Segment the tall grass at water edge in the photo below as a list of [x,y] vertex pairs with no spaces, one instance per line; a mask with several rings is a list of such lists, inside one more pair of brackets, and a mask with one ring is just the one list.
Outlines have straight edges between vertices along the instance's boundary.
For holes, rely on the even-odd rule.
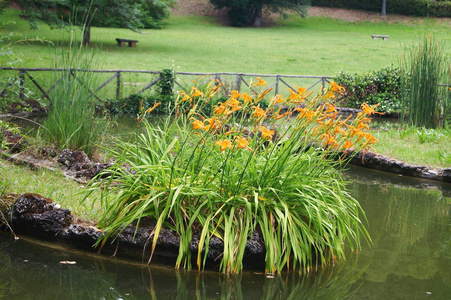
[[451,86],[451,60],[446,55],[443,49],[443,44],[439,43],[432,34],[422,38],[417,46],[407,49],[401,63],[402,67],[401,94],[402,103],[401,116],[408,114],[407,121],[409,125],[420,127],[434,128],[445,126],[445,122],[449,121],[451,109],[450,95],[451,89],[438,85],[441,84],[447,84]]
[[[198,239],[197,267],[202,269],[208,260],[220,260],[219,268],[225,273],[236,273],[242,270],[246,244],[254,232],[259,232],[266,249],[265,268],[268,273],[277,273],[286,268],[307,271],[317,264],[323,265],[345,256],[344,242],[349,243],[354,250],[359,248],[362,236],[369,239],[361,220],[364,215],[357,201],[347,193],[344,182],[338,170],[337,151],[368,149],[376,140],[366,132],[369,120],[368,115],[374,112],[374,108],[367,106],[353,121],[340,119],[332,101],[341,88],[333,84],[330,89],[308,101],[309,92],[302,88],[291,92],[290,97],[274,96],[267,109],[260,108],[260,102],[270,89],[265,89],[250,95],[233,91],[227,100],[214,106],[212,115],[203,115],[202,110],[218,91],[221,85],[211,86],[203,92],[193,87],[190,93],[180,92],[176,108],[177,118],[173,121],[168,119],[162,127],[143,121],[146,131],[137,135],[137,143],[119,142],[112,154],[118,161],[108,181],[94,184],[92,191],[102,186],[101,206],[106,210],[98,224],[105,232],[98,244],[113,240],[127,226],[134,223],[138,226],[143,219],[155,220],[156,226],[150,237],[153,254],[162,228],[166,226],[176,231],[180,237],[180,246],[176,266],[180,268],[191,268],[192,254],[189,246],[194,236]],[[220,239],[224,245],[221,257],[209,257],[210,239]],[[264,82],[260,79],[250,85],[256,92]],[[289,105],[288,111],[279,110],[279,105]],[[294,107],[305,102],[305,108]]]
[[74,30],[70,30],[70,41],[67,46],[56,49],[53,62],[52,82],[57,83],[49,94],[51,100],[49,101],[47,118],[44,124],[45,129],[44,133],[47,138],[61,149],[68,148],[74,150],[81,150],[91,156],[95,150],[106,126],[106,122],[95,118],[97,101],[93,93],[98,85],[97,75],[93,72],[83,72],[77,70],[90,69],[95,67],[96,62],[94,50],[88,48],[79,43],[77,43]]

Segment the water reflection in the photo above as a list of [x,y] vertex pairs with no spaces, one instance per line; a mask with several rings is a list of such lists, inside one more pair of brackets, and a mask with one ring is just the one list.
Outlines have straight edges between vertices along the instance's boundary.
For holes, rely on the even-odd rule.
[[[354,283],[361,275],[362,271],[355,260],[353,267],[342,263],[326,268],[319,269],[305,276],[289,274],[273,278],[268,278],[261,272],[247,272],[237,276],[229,277],[210,271],[203,272],[175,270],[171,267],[156,267],[148,268],[142,265],[126,263],[120,260],[89,255],[60,248],[54,249],[28,242],[23,239],[16,241],[3,237],[0,253],[0,299],[7,299],[253,299],[298,299],[311,298],[344,299],[355,293]],[[60,260],[75,260],[77,265],[61,265]]]
[[451,262],[450,258],[451,228],[450,212],[451,208],[451,199],[443,195],[449,195],[450,185],[440,184],[439,188],[432,189],[426,184],[423,189],[413,188],[418,185],[418,181],[404,178],[393,178],[392,182],[387,174],[385,179],[381,181],[373,181],[372,184],[354,182],[352,185],[354,196],[358,199],[367,215],[369,226],[369,231],[374,243],[371,248],[365,246],[360,255],[360,261],[366,261],[370,264],[363,276],[363,286],[356,295],[355,299],[363,298],[378,299],[385,297],[393,299],[409,299],[432,295],[437,299],[446,299],[451,291]]

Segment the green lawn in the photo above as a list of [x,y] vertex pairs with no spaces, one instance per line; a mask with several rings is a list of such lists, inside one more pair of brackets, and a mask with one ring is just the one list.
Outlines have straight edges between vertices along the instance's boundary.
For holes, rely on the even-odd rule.
[[379,141],[374,147],[377,153],[392,158],[406,162],[410,164],[423,165],[434,168],[451,168],[451,129],[445,130],[427,130],[414,128],[410,127],[406,129],[400,129],[394,126],[388,126],[385,128],[370,131]]
[[0,206],[3,193],[12,193],[16,194],[31,193],[39,194],[45,197],[50,198],[60,204],[62,208],[70,209],[75,215],[89,221],[93,221],[97,220],[100,209],[98,205],[92,205],[94,199],[100,197],[100,192],[96,192],[92,196],[88,198],[84,205],[80,205],[81,201],[85,195],[85,188],[73,180],[65,177],[61,171],[53,171],[44,169],[33,171],[28,167],[13,164],[0,159]]
[[[324,75],[333,76],[341,70],[352,72],[366,72],[397,64],[405,48],[417,43],[418,37],[425,32],[433,32],[444,45],[445,51],[451,56],[451,21],[445,25],[436,25],[432,19],[425,25],[413,25],[363,22],[348,22],[330,18],[314,17],[303,19],[292,17],[287,20],[279,20],[270,28],[237,28],[222,26],[213,18],[190,16],[169,18],[165,28],[161,30],[146,30],[141,34],[124,29],[92,28],[92,44],[98,51],[99,65],[104,69],[120,69],[157,70],[174,67],[176,71],[199,72],[233,72],[273,74]],[[68,40],[67,32],[63,30],[51,30],[44,23],[39,31],[31,31],[27,22],[19,18],[19,11],[10,9],[0,15],[0,22],[15,21],[0,29],[0,36],[15,31],[15,39],[38,36],[53,42],[54,44],[35,42],[24,44],[15,44],[14,51],[23,57],[22,67],[50,67],[56,45]],[[451,145],[427,142],[420,145],[415,136],[411,139],[412,147],[404,147],[407,140],[401,139],[393,133],[382,132],[377,134],[381,142],[376,147],[377,152],[413,163],[423,164],[436,167],[450,166],[448,159],[450,150],[440,152],[440,149],[451,149]],[[139,40],[138,46],[134,48],[116,46],[115,37],[129,38]],[[371,39],[370,34],[383,34],[390,35],[389,40]],[[123,81],[140,82],[138,74]],[[425,153],[421,159],[418,153]]]
[[[434,32],[439,40],[443,41],[446,51],[451,54],[451,26],[434,24],[433,19],[427,26],[361,22],[347,22],[329,18],[311,17],[304,19],[293,17],[287,20],[279,20],[270,28],[237,28],[222,26],[213,18],[189,16],[170,18],[163,30],[144,30],[141,34],[124,29],[92,28],[92,38],[93,46],[98,49],[100,64],[104,69],[124,69],[157,70],[174,67],[177,71],[204,72],[232,72],[276,74],[321,75],[333,76],[341,70],[352,72],[364,72],[379,69],[392,64],[397,65],[405,47],[413,45],[423,32]],[[11,20],[15,22],[0,29],[2,34],[15,32],[24,37],[40,37],[58,43],[67,40],[67,34],[60,30],[51,30],[44,23],[39,31],[31,31],[27,22],[19,18],[19,11],[9,9],[0,16],[1,21]],[[50,67],[53,53],[49,48],[56,47],[37,42],[14,45],[15,52],[23,54],[23,67]],[[118,37],[140,40],[136,48],[117,47],[114,39]],[[390,35],[389,40],[371,39],[370,34],[383,34]]]

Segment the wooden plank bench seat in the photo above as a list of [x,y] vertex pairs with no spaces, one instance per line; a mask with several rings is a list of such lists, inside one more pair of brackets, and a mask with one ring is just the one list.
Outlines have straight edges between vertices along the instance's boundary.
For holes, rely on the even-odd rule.
[[388,40],[389,36],[387,35],[372,35],[370,36],[374,39],[380,38],[384,40]]
[[131,47],[136,47],[136,43],[139,41],[137,40],[126,39],[116,38],[117,44],[117,46],[121,47],[126,45],[124,44],[127,43],[128,43],[128,46]]

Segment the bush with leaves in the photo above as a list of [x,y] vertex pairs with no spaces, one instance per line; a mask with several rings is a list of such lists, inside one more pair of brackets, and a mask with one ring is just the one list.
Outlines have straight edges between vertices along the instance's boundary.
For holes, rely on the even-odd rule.
[[263,12],[278,13],[286,17],[286,11],[296,12],[302,17],[307,16],[307,9],[310,4],[310,0],[209,0],[217,9],[228,8],[228,13],[231,25],[239,27],[247,26],[251,25],[257,27],[262,26],[262,20]]
[[107,110],[112,114],[133,114],[135,115],[142,111],[144,107],[149,107],[158,102],[161,103],[155,111],[157,113],[169,113],[174,106],[174,90],[175,74],[173,70],[169,69],[163,69],[160,73],[161,80],[157,83],[155,92],[154,92],[149,95],[133,94],[125,98],[114,100],[110,100],[106,105]]
[[[387,8],[386,6],[387,13],[422,16],[451,17],[451,1],[447,0],[443,1],[435,0],[437,1],[425,0],[391,0],[386,2]],[[320,6],[344,8],[355,9],[367,11],[373,11],[380,12],[382,7],[382,1],[368,0],[311,0],[313,6]]]
[[364,103],[372,105],[380,104],[377,108],[378,112],[391,114],[399,112],[401,110],[400,97],[400,90],[401,86],[400,77],[400,72],[399,68],[390,66],[373,72],[362,74],[353,74],[345,72],[341,72],[336,76],[334,77],[334,81],[345,88],[345,90],[341,96],[340,94],[340,102],[345,106],[355,108],[359,108]]

